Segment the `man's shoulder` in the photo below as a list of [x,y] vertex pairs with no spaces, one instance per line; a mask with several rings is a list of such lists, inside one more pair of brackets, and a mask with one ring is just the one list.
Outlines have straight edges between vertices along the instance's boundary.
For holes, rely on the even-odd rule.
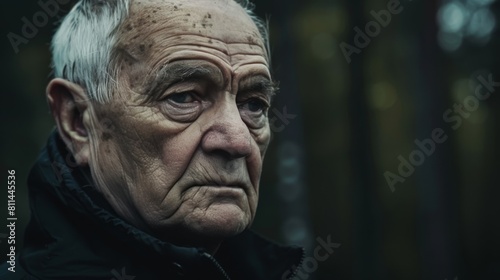
[[13,267],[7,262],[4,263],[0,265],[0,279],[5,280],[40,280],[30,275],[20,266],[19,262],[16,261],[16,263],[15,267]]

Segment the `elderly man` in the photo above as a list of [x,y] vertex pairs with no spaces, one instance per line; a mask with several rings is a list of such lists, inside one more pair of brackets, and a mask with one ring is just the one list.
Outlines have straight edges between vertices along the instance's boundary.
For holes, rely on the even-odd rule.
[[19,253],[14,273],[2,267],[2,279],[233,279],[285,279],[293,276],[303,257],[302,249],[275,245],[248,230],[256,212],[262,163],[271,135],[267,114],[274,90],[269,68],[270,59],[265,26],[252,13],[245,1],[220,0],[81,0],[63,21],[54,38],[52,48],[55,77],[47,86],[47,97],[57,127],[32,170],[28,179],[32,217],[26,232],[25,248]]

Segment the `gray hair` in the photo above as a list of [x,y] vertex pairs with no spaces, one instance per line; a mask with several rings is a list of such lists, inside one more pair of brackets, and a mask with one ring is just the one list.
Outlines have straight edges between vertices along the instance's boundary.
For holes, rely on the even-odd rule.
[[[116,43],[118,39],[117,32],[121,25],[129,15],[129,8],[132,0],[80,0],[63,20],[52,41],[51,49],[53,58],[52,65],[55,77],[62,78],[80,85],[86,90],[89,99],[100,103],[105,103],[111,100],[112,94],[116,86],[116,65],[112,65],[112,58]],[[265,52],[270,64],[270,53],[267,23],[258,18],[253,12],[254,6],[249,0],[233,0],[241,5],[256,25],[264,41]]]

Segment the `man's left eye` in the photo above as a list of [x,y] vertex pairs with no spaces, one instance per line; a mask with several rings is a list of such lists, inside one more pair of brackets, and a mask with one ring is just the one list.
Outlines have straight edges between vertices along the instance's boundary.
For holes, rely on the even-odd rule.
[[179,104],[195,102],[194,93],[190,92],[180,92],[182,93],[177,93],[173,94],[168,97],[169,100]]
[[262,100],[257,98],[253,98],[239,105],[240,108],[245,109],[251,112],[255,113],[266,112],[268,108],[268,104]]

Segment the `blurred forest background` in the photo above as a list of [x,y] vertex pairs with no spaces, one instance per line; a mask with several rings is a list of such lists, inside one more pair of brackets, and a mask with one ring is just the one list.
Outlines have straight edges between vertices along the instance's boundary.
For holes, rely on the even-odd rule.
[[[300,244],[308,249],[304,279],[420,279],[424,280],[465,279],[500,279],[500,185],[499,181],[500,135],[500,87],[490,86],[491,95],[480,100],[474,97],[476,87],[486,80],[500,81],[500,2],[493,0],[444,0],[440,1],[348,0],[255,0],[257,15],[269,18],[275,78],[282,83],[270,115],[273,125],[274,139],[267,158],[261,188],[260,208],[253,228],[269,238],[285,243]],[[65,15],[75,1],[59,0],[61,10],[44,23],[40,17],[37,34],[15,49],[9,40],[8,33],[22,34],[23,16],[33,23],[33,16],[43,8],[34,1],[3,1],[2,6],[2,48],[1,169],[6,180],[8,168],[17,170],[17,242],[22,242],[24,227],[29,220],[26,186],[26,179],[29,169],[54,126],[44,97],[45,87],[50,77],[49,42],[60,18]],[[314,258],[314,249],[322,244],[321,240],[339,244],[326,260]],[[0,219],[6,222],[6,181],[2,182]],[[0,260],[6,260],[6,228],[1,228]],[[429,144],[436,129],[443,132],[440,143]]]

